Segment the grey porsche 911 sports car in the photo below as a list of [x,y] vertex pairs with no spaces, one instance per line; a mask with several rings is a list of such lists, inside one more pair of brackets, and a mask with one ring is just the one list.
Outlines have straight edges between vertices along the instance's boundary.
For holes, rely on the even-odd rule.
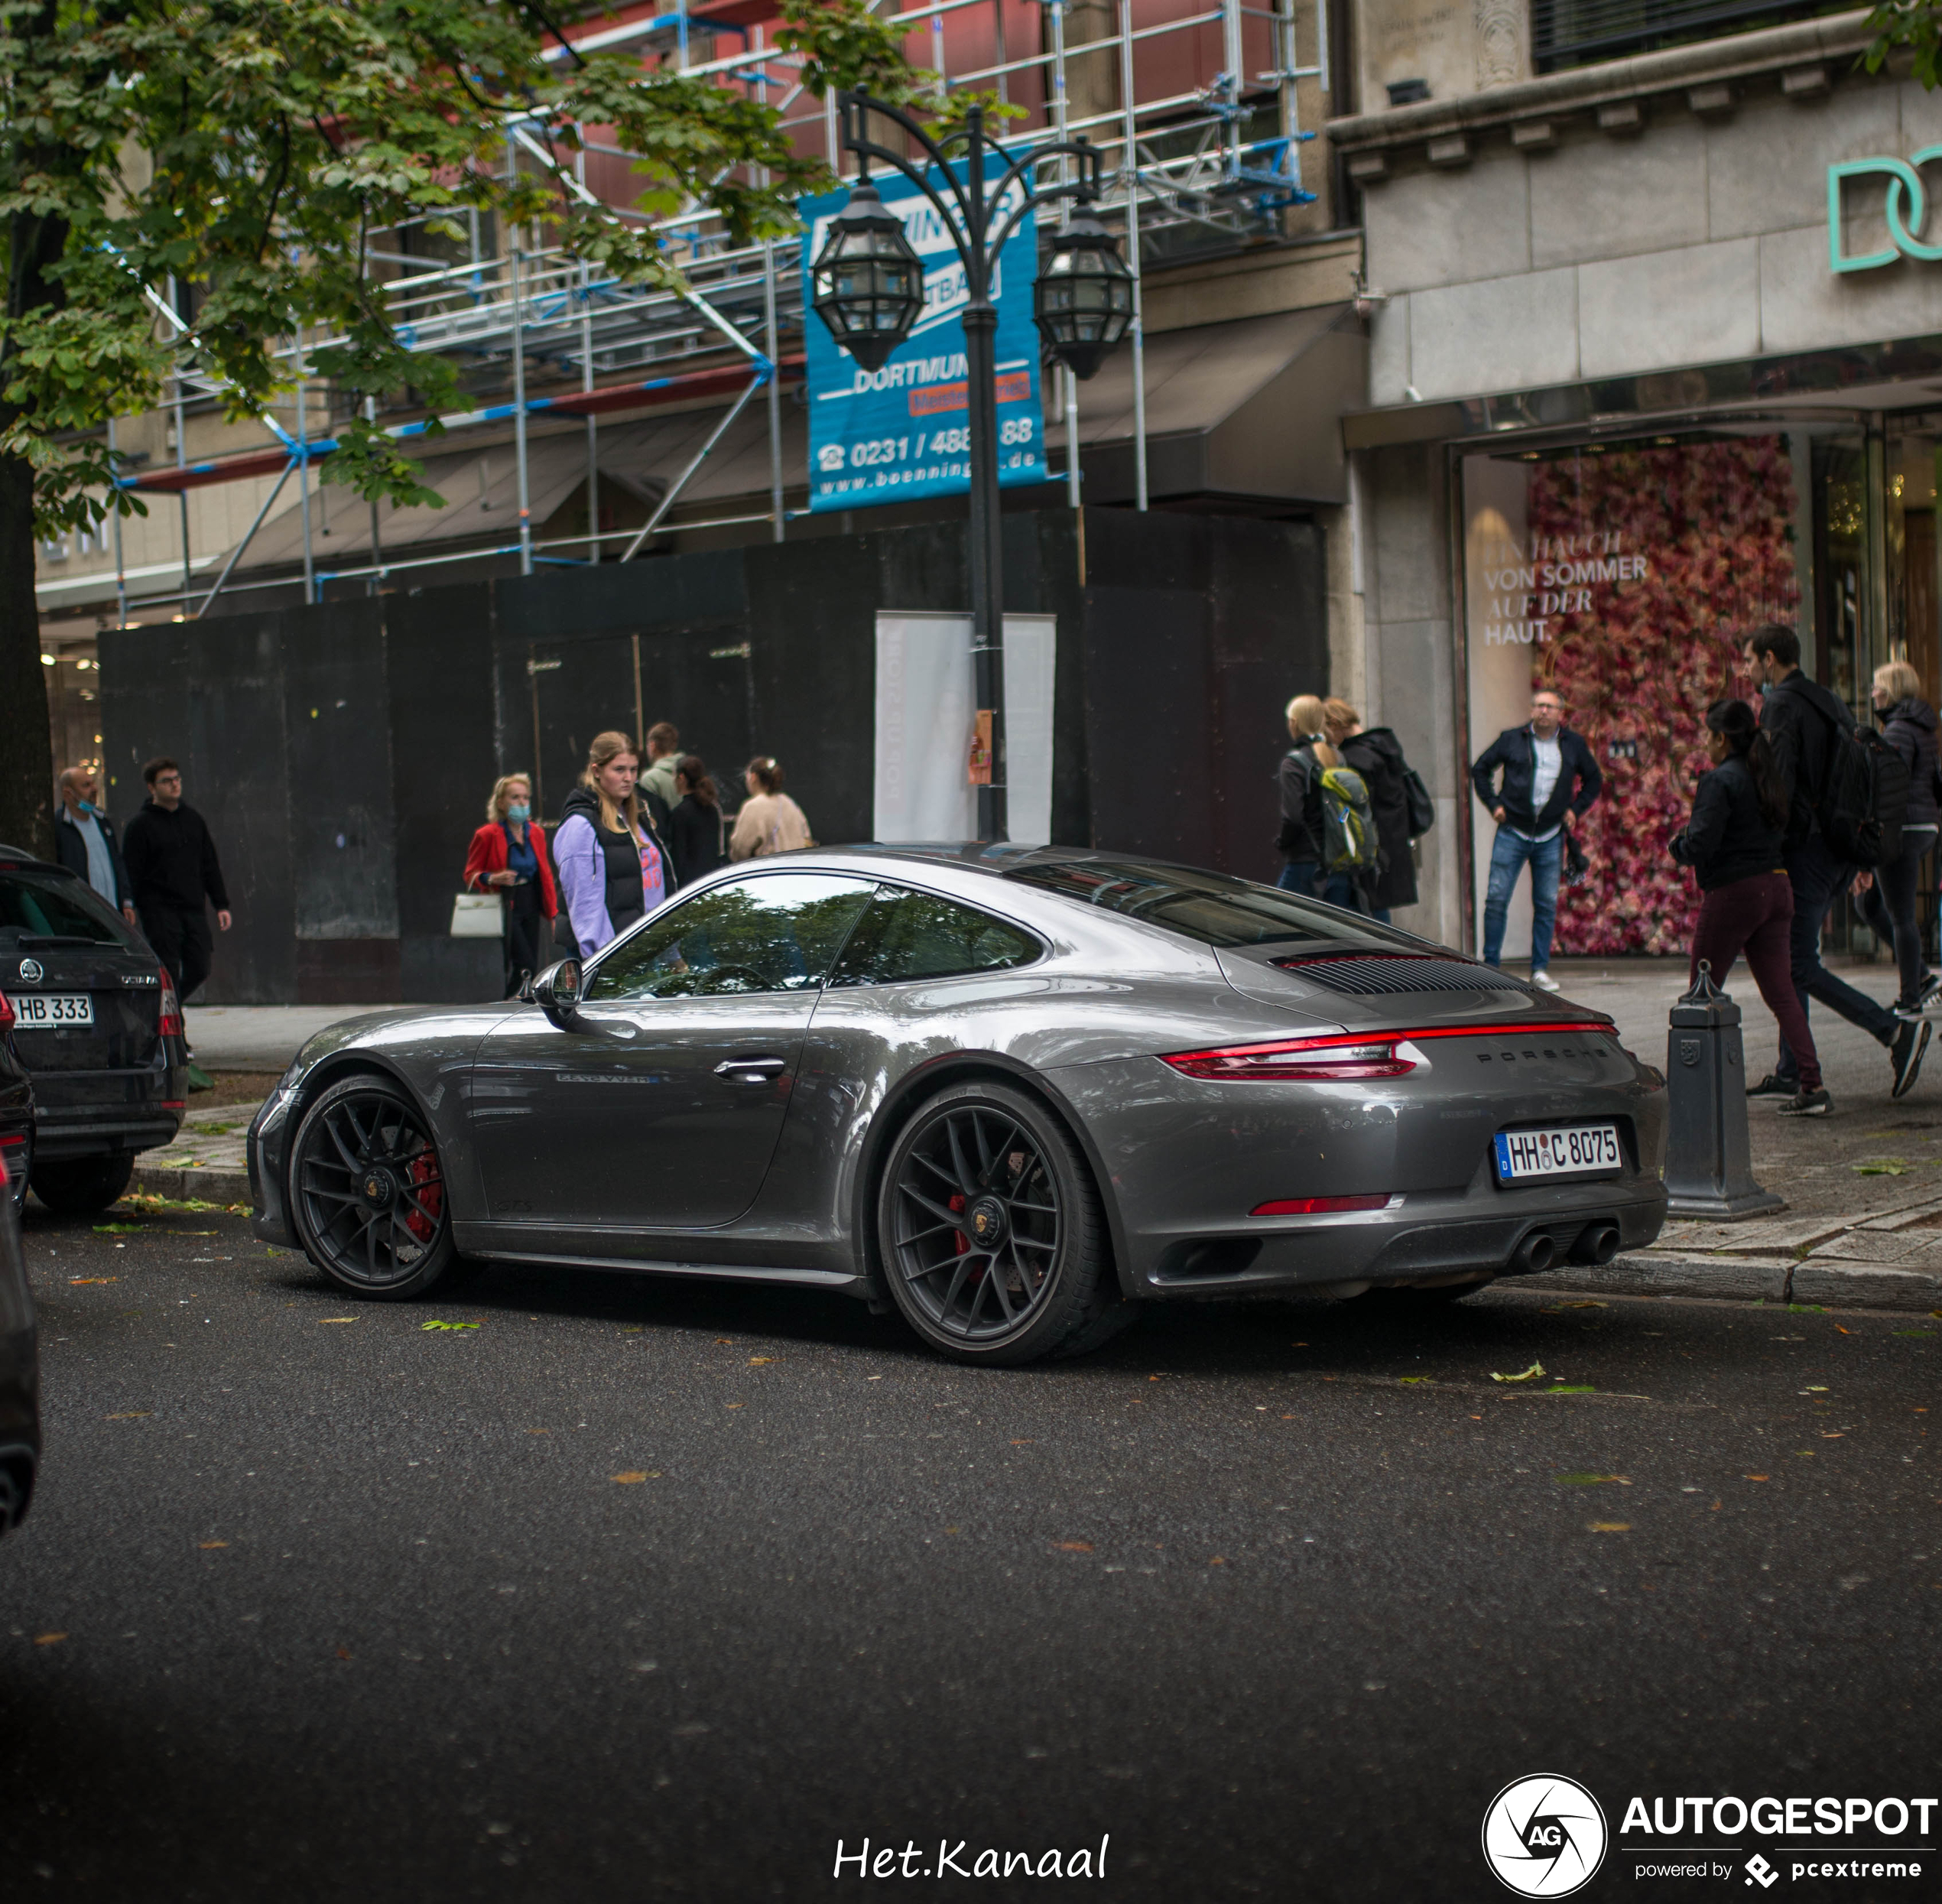
[[310,1040],[252,1125],[248,1156],[259,1236],[300,1246],[339,1285],[372,1298],[419,1297],[466,1258],[820,1285],[888,1303],[934,1349],[967,1361],[1011,1365],[1097,1345],[1146,1301],[1271,1290],[1352,1295],[1378,1287],[1440,1300],[1567,1259],[1596,1262],[1652,1240],[1663,1223],[1664,1080],[1622,1048],[1611,1022],[1449,950],[1310,899],[1223,876],[1099,851],[957,845],[810,850],[726,871],[683,892],[596,955],[541,973],[529,1002],[395,1010],[345,1022]]

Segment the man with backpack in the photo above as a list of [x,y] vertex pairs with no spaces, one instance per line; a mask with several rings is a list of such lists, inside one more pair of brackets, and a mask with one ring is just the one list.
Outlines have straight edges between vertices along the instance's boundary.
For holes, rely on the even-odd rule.
[[[1792,791],[1782,862],[1794,895],[1791,945],[1792,978],[1804,1013],[1810,999],[1818,1000],[1874,1037],[1889,1052],[1894,1097],[1905,1096],[1916,1080],[1932,1028],[1928,1021],[1908,1022],[1830,973],[1820,960],[1820,938],[1828,908],[1857,873],[1898,856],[1910,781],[1905,764],[1875,733],[1860,729],[1844,702],[1801,671],[1799,638],[1791,629],[1773,624],[1755,629],[1744,642],[1745,665],[1763,688],[1759,726],[1768,734]],[[1783,1035],[1774,1071],[1748,1090],[1750,1097],[1794,1097],[1801,1089],[1797,1064]]]
[[1567,820],[1582,817],[1602,791],[1602,775],[1584,739],[1564,726],[1562,697],[1551,688],[1534,692],[1529,723],[1505,730],[1471,767],[1473,789],[1498,824],[1491,859],[1485,910],[1484,958],[1491,967],[1500,966],[1509,901],[1524,866],[1531,869],[1533,917],[1531,983],[1554,993],[1561,988],[1547,973]]

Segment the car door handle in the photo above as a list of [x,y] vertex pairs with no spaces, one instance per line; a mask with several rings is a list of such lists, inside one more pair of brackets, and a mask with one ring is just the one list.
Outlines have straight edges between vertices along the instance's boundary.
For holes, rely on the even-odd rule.
[[761,1055],[743,1058],[730,1058],[715,1066],[715,1074],[732,1083],[765,1084],[788,1068],[788,1061],[779,1057]]

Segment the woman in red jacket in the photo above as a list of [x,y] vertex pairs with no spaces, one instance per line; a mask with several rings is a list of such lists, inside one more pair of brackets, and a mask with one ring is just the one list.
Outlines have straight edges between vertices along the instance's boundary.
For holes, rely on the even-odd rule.
[[467,891],[501,890],[505,911],[505,997],[514,997],[527,978],[542,967],[557,906],[557,892],[542,825],[532,818],[530,777],[515,773],[497,780],[489,802],[488,822],[473,835],[466,865],[465,883]]

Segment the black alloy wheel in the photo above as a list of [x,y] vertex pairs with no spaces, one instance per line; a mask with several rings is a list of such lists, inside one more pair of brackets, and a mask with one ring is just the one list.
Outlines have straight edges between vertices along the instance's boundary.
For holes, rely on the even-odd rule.
[[450,1269],[455,1254],[443,1168],[423,1117],[399,1088],[378,1077],[362,1074],[342,1080],[324,1091],[302,1118],[292,1149],[291,1204],[300,1240],[313,1261],[334,1281],[356,1294],[402,1301],[423,1295]]
[[930,1345],[957,1359],[1005,1366],[1094,1347],[1132,1316],[1112,1275],[1099,1203],[1084,1161],[1070,1136],[1043,1106],[1022,1090],[983,1080],[949,1087],[918,1109],[892,1144],[878,1190],[878,1240],[882,1270],[898,1311]]

